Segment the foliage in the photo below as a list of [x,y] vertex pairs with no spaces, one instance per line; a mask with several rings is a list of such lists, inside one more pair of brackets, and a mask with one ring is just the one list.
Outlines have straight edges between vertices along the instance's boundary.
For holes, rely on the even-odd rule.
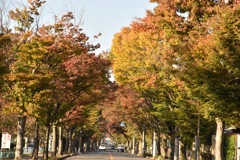
[[1,69],[0,76],[0,91],[2,91],[2,88],[4,84],[4,77],[3,79],[4,74],[8,73],[9,72],[8,63],[5,63],[9,60],[8,59],[7,55],[9,54],[9,50],[11,47],[11,40],[12,42],[10,35],[2,33],[0,36],[0,71]]
[[[45,2],[44,0],[28,0],[30,6],[10,11],[10,17],[16,22],[15,27],[16,33],[5,33],[0,35],[0,105],[1,119],[5,124],[1,122],[0,127],[5,130],[13,130],[3,125],[16,119],[15,115],[8,120],[8,111],[24,116],[32,116],[28,120],[33,124],[35,119],[39,120],[41,126],[49,127],[60,120],[59,125],[65,125],[68,129],[73,128],[82,130],[92,138],[100,137],[105,133],[120,138],[127,138],[133,135],[140,135],[141,131],[148,129],[147,133],[150,134],[152,130],[171,137],[180,136],[183,144],[190,144],[199,126],[201,142],[206,143],[214,130],[213,121],[218,117],[229,125],[239,125],[240,55],[240,34],[240,7],[238,3],[232,2],[191,0],[187,1],[175,0],[171,1],[163,0],[150,0],[159,4],[152,12],[148,10],[145,18],[137,19],[114,36],[111,53],[95,55],[94,51],[99,48],[99,44],[94,45],[89,42],[89,37],[77,26],[73,24],[74,16],[72,12],[67,13],[50,25],[39,26],[39,10]],[[107,58],[111,59],[113,72],[117,83],[113,85],[109,80],[109,71],[111,63]],[[201,125],[197,126],[199,118]],[[125,125],[121,125],[124,121]]]
[[223,139],[225,140],[224,142],[224,146],[223,150],[224,149],[223,153],[225,158],[223,159],[230,160],[231,160],[235,158],[235,138],[236,140],[235,136],[227,136]]
[[[113,63],[113,68],[116,81],[120,84],[127,84],[138,91],[148,102],[150,113],[152,128],[161,128],[162,132],[173,135],[175,132],[174,125],[178,125],[183,134],[189,135],[189,139],[191,139],[191,132],[193,136],[194,130],[190,131],[188,128],[198,128],[194,125],[198,123],[191,123],[186,119],[191,119],[197,116],[191,115],[195,107],[190,107],[187,96],[185,92],[184,85],[177,77],[173,77],[169,69],[164,60],[168,60],[169,58],[168,51],[172,51],[172,49],[168,49],[169,46],[162,40],[164,32],[154,25],[152,15],[146,18],[137,20],[137,22],[133,22],[130,27],[123,28],[120,33],[116,34],[113,41],[113,45],[111,54]],[[179,43],[176,39],[171,43]],[[177,44],[172,45],[173,47]]]
[[136,92],[127,86],[116,86],[118,85],[112,87],[115,89],[110,93],[104,102],[101,107],[102,113],[102,122],[104,122],[106,130],[107,130],[110,135],[114,136],[115,134],[119,134],[125,136],[123,137],[127,138],[131,135],[137,134],[142,132],[141,131],[146,127],[146,123],[149,123],[147,117],[146,118],[147,113],[147,109],[145,100],[139,96]]
[[[91,133],[97,119],[98,114],[98,110],[92,110],[94,105],[103,99],[109,87],[110,82],[109,77],[109,71],[110,63],[105,54],[95,55],[94,51],[101,46],[98,44],[94,45],[89,42],[89,39],[83,31],[77,26],[73,24],[74,16],[72,12],[68,12],[53,24],[39,26],[39,10],[45,2],[44,0],[29,0],[29,6],[10,11],[10,16],[16,23],[15,29],[16,33],[9,34],[9,41],[7,41],[8,36],[2,36],[0,45],[3,52],[7,52],[3,49],[9,49],[8,54],[3,54],[7,60],[7,67],[9,66],[9,72],[2,72],[4,79],[0,79],[1,84],[5,84],[4,88],[8,93],[4,95],[10,107],[6,107],[10,112],[18,114],[20,116],[30,116],[29,121],[31,121],[27,127],[31,130],[35,120],[39,122],[40,126],[46,126],[48,131],[52,124],[57,122],[61,119],[63,119],[60,125],[65,124],[70,126],[68,127],[85,126]],[[1,62],[5,60],[0,52]],[[10,44],[11,48],[5,44]],[[30,132],[25,132],[29,135]]]
[[23,9],[16,8],[14,12],[14,10],[10,10],[9,13],[10,18],[15,21],[16,21],[15,30],[21,33],[22,33],[33,30],[35,27],[37,31],[39,20],[39,14],[40,16],[39,10],[44,4],[47,1],[43,0],[28,0],[29,7],[26,6],[25,5]]
[[[21,98],[23,103],[27,101],[29,104],[29,109],[25,108],[25,112],[36,117],[46,117],[45,124],[49,124],[64,116],[65,113],[72,107],[76,105],[82,105],[90,103],[94,101],[96,97],[103,93],[104,86],[100,86],[101,83],[107,86],[105,83],[108,79],[108,67],[110,63],[105,59],[88,52],[93,51],[100,46],[87,43],[88,37],[78,29],[78,26],[73,26],[71,22],[73,16],[70,12],[64,15],[60,21],[53,25],[39,27],[38,32],[37,33],[27,32],[22,37],[28,37],[19,48],[15,55],[16,60],[12,65],[12,69],[15,73],[8,76],[8,78],[12,82],[17,81],[16,85],[21,89],[17,91],[25,95],[25,99]],[[42,115],[48,115],[47,117]]]
[[5,80],[4,76],[10,72],[9,67],[9,62],[12,60],[8,57],[11,51],[12,47],[12,38],[10,34],[2,33],[1,32],[0,39],[0,81],[0,116],[1,114],[0,122],[1,120],[0,127],[1,131],[12,133],[15,129],[14,121],[16,121],[16,115],[14,115],[11,113],[6,112],[6,109],[9,108],[9,101],[5,100],[4,98],[4,94],[6,94],[6,89]]
[[[117,82],[121,85],[129,85],[147,99],[150,105],[151,114],[156,117],[158,122],[166,133],[170,133],[171,136],[180,135],[185,140],[190,141],[197,130],[197,115],[199,115],[201,120],[201,124],[209,126],[207,132],[201,132],[201,125],[200,130],[202,138],[205,139],[213,132],[212,122],[219,117],[230,124],[238,125],[239,87],[239,53],[239,5],[231,2],[225,4],[221,1],[203,1],[191,0],[187,1],[153,1],[159,4],[152,13],[149,10],[147,16],[134,22],[128,27],[124,27],[119,33],[115,34],[112,47],[111,54],[113,65],[113,72]],[[178,132],[175,132],[175,126],[178,126]]]

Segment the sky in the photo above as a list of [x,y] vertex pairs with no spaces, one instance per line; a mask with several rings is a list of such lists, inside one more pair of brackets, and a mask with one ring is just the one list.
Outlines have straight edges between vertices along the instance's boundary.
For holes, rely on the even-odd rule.
[[[90,43],[96,44],[100,42],[101,48],[96,51],[98,54],[102,51],[106,51],[110,50],[112,42],[113,37],[115,33],[120,32],[121,28],[124,27],[129,26],[132,21],[136,18],[141,18],[146,16],[146,10],[151,10],[157,5],[148,1],[150,0],[46,0],[44,7],[42,8],[41,21],[40,19],[41,24],[49,24],[54,22],[54,15],[61,17],[65,12],[72,11],[76,16],[77,22],[81,22],[81,27],[86,35],[90,37]],[[26,5],[27,0],[0,0],[0,3],[5,2],[11,6],[10,9],[21,7],[25,4]],[[93,39],[94,35],[99,35],[97,34],[101,33],[101,36],[97,39]]]
[[[42,23],[50,23],[54,19],[54,15],[61,15],[69,11],[73,11],[77,16],[80,21],[81,18],[81,25],[83,29],[83,32],[87,34],[90,38],[90,42],[94,44],[100,43],[102,47],[95,52],[107,51],[110,50],[114,34],[120,31],[122,27],[128,26],[136,18],[145,17],[147,8],[151,10],[154,8],[155,4],[149,2],[149,0],[47,0],[43,10]],[[103,34],[96,40],[96,39],[91,38],[99,33]]]

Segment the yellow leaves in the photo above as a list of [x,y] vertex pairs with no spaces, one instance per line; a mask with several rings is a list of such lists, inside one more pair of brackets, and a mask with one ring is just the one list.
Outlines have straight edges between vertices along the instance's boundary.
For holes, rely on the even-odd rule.
[[[124,82],[128,80],[133,82],[136,81],[136,82],[147,77],[148,76],[144,77],[148,71],[147,70],[148,67],[151,66],[152,62],[151,55],[154,50],[154,46],[156,46],[157,42],[156,40],[154,44],[154,39],[158,37],[155,35],[151,35],[147,32],[147,28],[143,28],[146,27],[143,23],[139,22],[138,24],[137,22],[132,24],[131,28],[123,28],[121,32],[117,34],[115,34],[113,42],[112,50],[113,64],[114,75],[115,75],[117,81],[121,82],[125,78]],[[138,75],[138,77],[134,76]]]

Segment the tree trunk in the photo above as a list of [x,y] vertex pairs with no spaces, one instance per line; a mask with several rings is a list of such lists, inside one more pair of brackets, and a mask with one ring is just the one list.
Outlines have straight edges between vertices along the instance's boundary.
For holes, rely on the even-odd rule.
[[39,144],[39,127],[38,118],[35,123],[35,131],[34,144],[34,148],[31,159],[33,160],[37,160],[38,158]]
[[52,151],[54,158],[56,155],[56,149],[57,139],[57,135],[56,124],[53,124],[53,131],[52,136],[53,134],[52,145]]
[[153,158],[156,157],[156,133],[157,132],[153,131],[153,141],[152,146],[153,144],[152,151],[152,156]]
[[68,134],[69,139],[68,148],[68,153],[72,153],[72,141],[73,137],[72,139],[73,131],[73,130],[72,127],[68,133],[69,135]]
[[74,128],[74,131],[73,134],[74,132],[73,139],[72,145],[73,143],[72,147],[73,153],[77,153],[77,147],[76,149],[77,144],[76,146],[77,142],[77,133],[75,129]]
[[197,127],[198,125],[197,130],[197,134],[195,138],[195,160],[200,160],[200,114],[198,109],[198,123]]
[[22,159],[21,154],[22,154],[22,150],[24,138],[25,126],[26,120],[26,116],[18,116],[17,132],[17,141],[15,155],[15,160],[18,160]]
[[145,149],[146,151],[145,146],[146,137],[145,132],[147,131],[143,130],[142,135],[142,156],[145,156]]
[[183,146],[181,148],[181,156],[183,160],[188,160],[187,149],[187,141],[185,141],[184,143],[183,141]]
[[195,160],[200,160],[200,140],[199,136],[195,136]]
[[157,151],[157,155],[161,155],[161,142],[160,135],[157,131],[157,143],[156,141],[157,145],[156,143]]
[[28,139],[28,137],[24,137],[24,141],[23,142],[25,150],[26,149],[28,148],[29,137]]
[[216,137],[215,152],[215,159],[218,160],[222,160],[222,144],[223,134],[224,128],[224,124],[222,120],[218,118],[216,118],[217,129],[216,130]]
[[64,153],[67,153],[68,152],[69,140],[69,132],[70,132],[68,128],[67,130],[67,135],[64,149]]
[[59,132],[58,145],[58,151],[57,155],[59,158],[62,154],[63,147],[62,136],[63,135],[62,126],[59,127]]
[[142,150],[142,142],[143,144],[142,140],[140,140],[138,146],[138,155],[143,155]]
[[[174,160],[175,152],[174,154],[175,148],[175,138],[172,136],[170,140],[170,144],[171,148],[170,153],[170,159],[173,160]],[[168,151],[167,152],[168,154]]]
[[49,147],[49,138],[50,130],[50,126],[48,126],[46,132],[46,136],[44,144],[46,144],[43,146],[45,146],[44,150],[45,149],[44,159],[48,160],[49,154],[48,145]]
[[132,141],[132,154],[135,154],[135,136],[133,136]]
[[130,148],[131,144],[129,140],[127,138],[127,142],[126,146],[127,144],[126,150],[129,154],[130,152]]
[[164,158],[167,158],[168,156],[168,149],[167,140],[164,134],[163,135],[164,139],[163,137],[162,142],[163,151],[162,149],[163,153],[164,154],[162,154]]
[[87,151],[87,142],[85,140],[84,142],[83,146],[84,144],[83,148],[83,152],[86,153]]
[[174,146],[174,160],[179,160],[179,137],[175,137]]
[[[80,130],[79,135],[79,142],[78,146],[79,146],[78,150],[78,154],[82,154],[80,153],[84,150],[82,150],[83,146],[82,148],[83,145],[82,140],[82,130]],[[98,144],[97,143],[97,145],[98,145]]]

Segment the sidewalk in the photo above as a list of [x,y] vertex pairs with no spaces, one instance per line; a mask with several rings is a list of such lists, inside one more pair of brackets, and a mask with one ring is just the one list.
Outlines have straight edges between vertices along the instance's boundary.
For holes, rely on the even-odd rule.
[[[73,153],[71,154],[64,154],[60,157],[55,157],[55,159],[53,160],[64,160],[65,158],[77,155],[78,154]],[[30,160],[31,158],[31,154],[27,155],[24,155],[22,156],[23,160]],[[39,160],[43,160],[43,154],[41,153],[39,153],[38,158]],[[146,159],[155,160],[159,160],[159,158],[155,158],[147,156]],[[51,153],[49,153],[49,159],[51,159]],[[169,159],[163,159],[166,160],[171,160]]]
[[[77,154],[64,154],[60,157],[57,157],[54,159],[58,160],[62,160],[68,157],[70,157],[75,155]],[[27,154],[29,155],[24,155],[22,156],[23,160],[30,160],[31,158],[31,154]],[[38,154],[38,159],[41,160],[43,159],[43,154],[41,153]],[[49,152],[49,159],[51,159],[51,155]]]

